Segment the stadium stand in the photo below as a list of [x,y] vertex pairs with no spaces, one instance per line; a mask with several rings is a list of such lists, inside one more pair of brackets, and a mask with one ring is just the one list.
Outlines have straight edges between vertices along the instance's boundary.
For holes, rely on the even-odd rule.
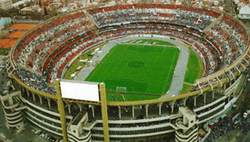
[[[116,39],[130,35],[162,35],[181,40],[190,45],[196,51],[203,61],[205,70],[202,78],[198,79],[190,92],[170,98],[129,102],[108,102],[108,109],[110,139],[114,141],[119,140],[140,140],[149,141],[158,140],[170,137],[175,139],[176,142],[193,141],[198,141],[198,129],[226,112],[235,102],[243,90],[246,80],[244,72],[248,69],[250,57],[249,44],[249,38],[243,25],[235,19],[225,14],[201,8],[196,8],[179,5],[149,4],[124,4],[118,5],[77,11],[56,17],[41,25],[31,32],[25,35],[11,52],[9,67],[9,75],[13,80],[16,87],[20,89],[20,102],[25,107],[23,116],[29,122],[52,135],[56,137],[63,138],[67,137],[69,142],[84,141],[103,141],[103,131],[100,104],[95,104],[78,100],[62,100],[65,106],[59,111],[61,99],[56,96],[56,88],[53,84],[57,79],[61,79],[70,62],[80,54],[94,48],[107,41]],[[60,117],[63,109],[65,113],[65,121]]]

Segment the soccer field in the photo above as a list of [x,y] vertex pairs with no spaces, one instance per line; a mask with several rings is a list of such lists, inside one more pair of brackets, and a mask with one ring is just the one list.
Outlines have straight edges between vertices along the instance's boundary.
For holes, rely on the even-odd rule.
[[[112,48],[111,50],[97,66],[87,78],[86,81],[104,82],[106,85],[109,100],[127,100],[140,100],[158,98],[162,95],[168,90],[171,83],[172,77],[178,57],[179,53],[179,49],[175,47],[175,45],[170,44],[164,45],[157,45],[129,43],[130,44],[119,44]],[[122,96],[116,93],[117,88],[126,88],[126,94]]]
[[[179,53],[179,49],[174,45],[168,42],[156,39],[137,39],[126,42],[118,44],[113,47],[107,55],[106,55],[85,80],[87,81],[100,82],[105,82],[109,101],[129,101],[144,100],[155,99],[159,98],[163,95],[168,91],[172,81],[175,68],[178,59]],[[195,80],[201,76],[203,72],[203,68],[202,61],[196,53],[190,48],[190,52],[189,59],[186,70],[184,82],[182,91],[179,93],[184,93],[189,92]],[[64,76],[65,79],[73,79],[71,75],[79,72],[79,67],[83,67],[86,65],[80,62],[81,59],[90,59],[87,54],[92,52],[90,51],[83,54],[72,63],[65,73]]]

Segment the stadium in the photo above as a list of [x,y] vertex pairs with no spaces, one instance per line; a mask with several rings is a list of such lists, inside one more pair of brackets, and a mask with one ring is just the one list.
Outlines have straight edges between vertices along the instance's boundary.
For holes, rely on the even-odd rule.
[[[244,89],[246,82],[246,72],[249,68],[250,61],[249,38],[244,26],[240,21],[226,14],[207,9],[188,7],[182,5],[148,4],[137,3],[106,6],[79,10],[52,18],[23,36],[11,51],[7,70],[13,85],[9,93],[1,97],[1,102],[3,106],[6,120],[6,125],[10,128],[22,128],[24,123],[28,123],[56,138],[60,139],[65,142],[110,141],[160,141],[195,142],[206,137],[201,135],[200,130],[209,133],[209,125],[230,111]],[[75,96],[76,90],[67,86],[72,96],[64,97],[62,92],[65,88],[61,81],[73,84],[77,83],[98,84],[101,93],[108,97],[104,102],[85,101]]]

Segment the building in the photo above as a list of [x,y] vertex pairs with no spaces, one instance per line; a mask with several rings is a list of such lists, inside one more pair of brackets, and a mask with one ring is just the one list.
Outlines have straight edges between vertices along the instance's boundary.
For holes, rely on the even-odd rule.
[[0,18],[0,31],[6,27],[7,25],[11,24],[12,21],[11,18]]
[[20,6],[23,6],[33,1],[31,0],[19,0],[21,1],[17,1],[17,2],[12,4],[12,7],[17,8]]
[[250,19],[250,6],[248,5],[244,6],[239,9],[239,12],[238,17],[241,19],[247,20]]
[[10,9],[11,7],[12,9],[12,0],[1,0],[0,3],[0,8],[6,10]]
[[[40,26],[37,30],[29,33],[12,49],[7,67],[7,71],[15,90],[1,96],[1,103],[5,111],[6,125],[10,128],[22,128],[24,123],[36,126],[53,137],[61,139],[65,142],[94,141],[138,141],[165,141],[171,139],[177,142],[197,142],[199,138],[199,130],[223,116],[229,111],[242,94],[246,84],[246,73],[249,69],[250,59],[249,36],[241,22],[227,14],[201,8],[188,7],[181,5],[147,4],[141,3],[137,4],[123,4],[77,11],[54,18]],[[193,48],[202,59],[205,67],[204,76],[199,78],[188,93],[156,99],[136,101],[111,101],[107,103],[107,113],[104,105],[99,102],[84,101],[74,98],[63,98],[60,89],[61,85],[57,78],[62,78],[66,68],[80,53],[86,53],[87,49],[94,49],[97,45],[105,43],[109,40],[114,40],[130,35],[135,37],[146,36],[162,36],[182,40]],[[104,86],[100,85],[100,93],[106,94]],[[42,46],[46,44],[56,46]],[[59,40],[62,45],[58,47]],[[71,90],[73,95],[75,90]]]

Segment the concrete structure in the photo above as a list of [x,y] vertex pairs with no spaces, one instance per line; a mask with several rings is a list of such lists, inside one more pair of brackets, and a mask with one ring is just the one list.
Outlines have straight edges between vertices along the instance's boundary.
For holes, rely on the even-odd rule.
[[12,9],[12,0],[1,0],[0,3],[0,8],[6,10],[10,9],[11,7]]
[[[239,21],[227,15],[205,9],[192,8],[178,5],[141,4],[129,5],[116,5],[112,7],[106,7],[74,12],[56,18],[46,22],[43,26],[27,35],[12,49],[9,62],[7,66],[8,73],[16,90],[0,97],[5,113],[7,127],[22,127],[23,122],[33,125],[44,131],[54,137],[61,139],[65,142],[94,141],[149,141],[164,141],[171,138],[177,142],[198,142],[198,130],[209,123],[215,121],[230,110],[244,90],[246,83],[246,73],[249,69],[250,59],[249,39],[244,27]],[[174,96],[167,96],[161,99],[119,102],[115,101],[105,102],[90,102],[79,100],[62,98],[60,91],[60,85],[56,78],[61,78],[67,64],[81,53],[85,53],[91,49],[93,49],[109,40],[118,39],[127,35],[139,35],[137,34],[154,35],[167,35],[174,39],[178,38],[188,44],[199,54],[204,61],[205,71],[204,76],[196,81],[191,91],[185,94],[181,94]],[[216,45],[214,39],[208,31],[219,24],[223,24],[237,35],[231,34],[228,39],[233,38],[233,42],[228,41],[227,49],[224,50],[224,46]],[[106,94],[105,85],[100,86],[101,94]],[[237,55],[232,53],[228,54],[231,50],[227,50],[229,47],[238,52]],[[67,29],[65,41],[61,42],[62,36]],[[197,19],[196,15],[199,15],[198,24],[192,19]],[[176,19],[177,15],[185,15],[179,19]],[[60,40],[60,46],[53,39]],[[42,46],[45,44],[49,45],[51,44],[56,46]],[[101,95],[103,100],[106,100],[105,96]],[[215,54],[216,61],[212,59]],[[230,45],[237,42],[236,46]],[[114,19],[111,17],[120,17]],[[94,20],[95,24],[91,24]],[[213,50],[211,53],[209,49]]]
[[12,4],[12,7],[17,8],[22,5],[24,5],[28,3],[32,2],[32,0],[19,0],[21,1],[17,1],[17,2]]
[[244,20],[250,19],[250,6],[248,5],[244,6],[239,9],[239,15],[238,15],[240,19],[246,19]]
[[12,21],[11,18],[0,18],[0,30],[4,29],[7,25],[11,24]]

